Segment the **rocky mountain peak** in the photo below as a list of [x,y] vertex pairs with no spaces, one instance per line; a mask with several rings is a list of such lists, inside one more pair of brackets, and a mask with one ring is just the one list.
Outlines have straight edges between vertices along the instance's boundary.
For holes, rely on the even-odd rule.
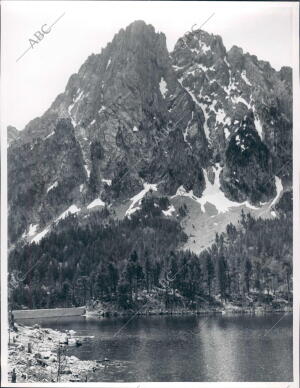
[[[183,38],[179,39],[171,55],[173,67],[183,87],[188,91],[202,111],[204,116],[204,128],[213,153],[213,161],[217,162],[221,160],[223,170],[220,177],[222,188],[232,200],[242,201],[248,199],[253,203],[266,200],[275,194],[275,180],[271,174],[279,175],[284,180],[288,182],[291,178],[291,170],[284,169],[283,165],[288,162],[288,155],[291,155],[292,124],[291,99],[292,94],[291,83],[291,69],[287,68],[279,71],[274,70],[268,62],[259,60],[255,56],[244,52],[242,48],[234,46],[227,52],[220,37],[199,30],[186,34]],[[284,132],[287,136],[285,141],[281,136]],[[274,143],[282,145],[276,148]],[[251,175],[254,170],[256,176]]]
[[[73,139],[72,143],[81,171],[77,189],[71,197],[85,207],[90,201],[100,197],[108,203],[112,201],[128,199],[147,184],[156,184],[164,195],[174,195],[180,185],[200,196],[205,186],[202,168],[209,164],[209,151],[203,127],[203,115],[201,110],[178,80],[168,53],[164,34],[155,32],[154,28],[141,21],[136,21],[116,34],[112,41],[98,54],[89,56],[77,73],[71,76],[63,93],[59,95],[45,114],[28,125],[18,146],[27,143],[35,142],[44,150],[43,144],[46,140],[49,153],[55,153],[55,143],[51,139],[57,139],[65,131],[63,138]],[[61,195],[57,188],[46,191],[54,183],[45,181],[37,193],[36,203],[40,209],[48,204],[48,198]],[[32,166],[30,171],[34,176],[37,172],[38,166]],[[53,215],[58,216],[62,208],[58,205]],[[43,223],[35,216],[30,222]],[[33,157],[28,153],[28,161]],[[69,171],[76,176],[77,171]]]
[[126,27],[126,29],[121,31],[114,37],[113,42],[118,40],[120,36],[125,38],[123,39],[131,44],[134,42],[143,42],[147,44],[153,45],[157,41],[161,41],[165,43],[166,39],[165,34],[156,32],[154,27],[150,24],[146,24],[143,20],[136,20]]
[[172,55],[175,60],[179,60],[178,65],[181,66],[187,65],[191,61],[196,61],[203,64],[205,66],[210,67],[220,59],[224,58],[226,51],[221,37],[216,35],[210,34],[200,29],[186,33],[183,37],[179,39],[174,48]]
[[[249,201],[254,204],[269,200],[275,195],[275,175],[287,182],[291,180],[291,170],[282,168],[291,154],[291,71],[286,67],[277,72],[269,65],[235,46],[227,52],[220,37],[198,29],[179,39],[172,53],[168,54],[165,35],[155,31],[154,27],[142,21],[136,21],[117,33],[111,42],[98,54],[91,54],[77,72],[70,77],[64,92],[59,95],[44,115],[31,121],[8,149],[10,203],[13,210],[10,233],[13,241],[30,230],[29,225],[45,226],[58,218],[68,208],[88,211],[90,203],[106,204],[114,208],[153,187],[161,195],[172,197],[184,194],[204,203],[203,195],[212,191],[226,200]],[[19,198],[27,198],[28,206],[24,207]]]

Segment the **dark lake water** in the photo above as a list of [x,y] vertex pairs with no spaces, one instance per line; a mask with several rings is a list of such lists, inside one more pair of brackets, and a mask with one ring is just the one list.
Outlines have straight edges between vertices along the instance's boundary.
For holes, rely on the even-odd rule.
[[260,316],[244,315],[177,316],[165,316],[135,317],[128,322],[128,318],[101,318],[70,317],[58,319],[24,320],[25,325],[39,322],[42,326],[61,330],[72,329],[79,335],[94,336],[85,340],[82,347],[70,347],[69,352],[81,359],[101,360],[107,357],[111,362],[93,374],[90,381],[132,382],[137,381],[176,381],[180,382],[197,381],[293,381],[292,334],[292,314],[273,314]]

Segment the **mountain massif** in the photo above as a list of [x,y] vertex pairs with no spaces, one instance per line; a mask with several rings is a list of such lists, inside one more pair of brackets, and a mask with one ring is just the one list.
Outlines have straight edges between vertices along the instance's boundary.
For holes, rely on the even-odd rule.
[[286,66],[277,71],[269,64],[235,46],[227,51],[220,37],[198,30],[186,34],[178,40],[172,53],[168,53],[165,35],[142,21],[136,21],[118,32],[110,43],[99,53],[90,55],[77,73],[71,76],[63,93],[59,94],[48,110],[41,116],[29,122],[23,130],[18,132],[11,126],[9,131],[8,166],[9,242],[12,248],[26,244],[38,244],[53,231],[60,231],[58,224],[70,215],[76,216],[76,227],[89,224],[89,218],[103,227],[103,213],[114,222],[126,222],[147,208],[145,201],[149,196],[163,201],[150,206],[149,215],[155,206],[159,209],[160,217],[168,222],[177,222],[186,237],[174,238],[182,248],[199,253],[214,241],[216,232],[224,232],[229,222],[236,223],[242,209],[264,219],[275,219],[281,215],[278,206],[280,201],[290,208],[292,184],[292,70]]
[[178,308],[198,309],[223,308],[230,302],[235,310],[243,307],[281,309],[292,304],[292,71],[287,66],[276,72],[270,64],[234,46],[227,52],[220,37],[201,30],[186,33],[176,44],[172,53],[168,52],[164,35],[142,21],[136,21],[118,32],[113,39],[100,53],[90,55],[77,73],[71,76],[65,89],[42,116],[30,121],[21,132],[9,126],[8,133],[9,279],[12,291],[9,303],[14,308],[72,306],[85,304],[96,299],[115,309],[136,310],[146,303],[154,311]]

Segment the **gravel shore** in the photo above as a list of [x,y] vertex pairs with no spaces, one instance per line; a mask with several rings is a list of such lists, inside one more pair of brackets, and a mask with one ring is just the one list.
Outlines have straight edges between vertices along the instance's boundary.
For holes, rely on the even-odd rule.
[[66,351],[69,346],[76,346],[77,339],[74,331],[70,330],[63,333],[56,330],[41,328],[37,325],[33,327],[24,326],[20,324],[14,324],[15,329],[10,334],[10,343],[8,348],[9,360],[9,380],[12,381],[15,375],[16,379],[16,383],[35,382],[82,382],[89,381],[89,376],[98,368],[102,366],[98,361],[83,361],[74,356],[68,356]]

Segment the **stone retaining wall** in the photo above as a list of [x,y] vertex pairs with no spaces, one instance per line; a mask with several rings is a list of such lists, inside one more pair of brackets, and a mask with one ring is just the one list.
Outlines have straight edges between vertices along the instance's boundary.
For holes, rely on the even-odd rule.
[[84,315],[86,311],[86,307],[76,307],[74,308],[65,308],[47,309],[25,310],[13,310],[12,313],[14,317],[14,319],[35,318],[56,317],[73,316],[77,316]]

